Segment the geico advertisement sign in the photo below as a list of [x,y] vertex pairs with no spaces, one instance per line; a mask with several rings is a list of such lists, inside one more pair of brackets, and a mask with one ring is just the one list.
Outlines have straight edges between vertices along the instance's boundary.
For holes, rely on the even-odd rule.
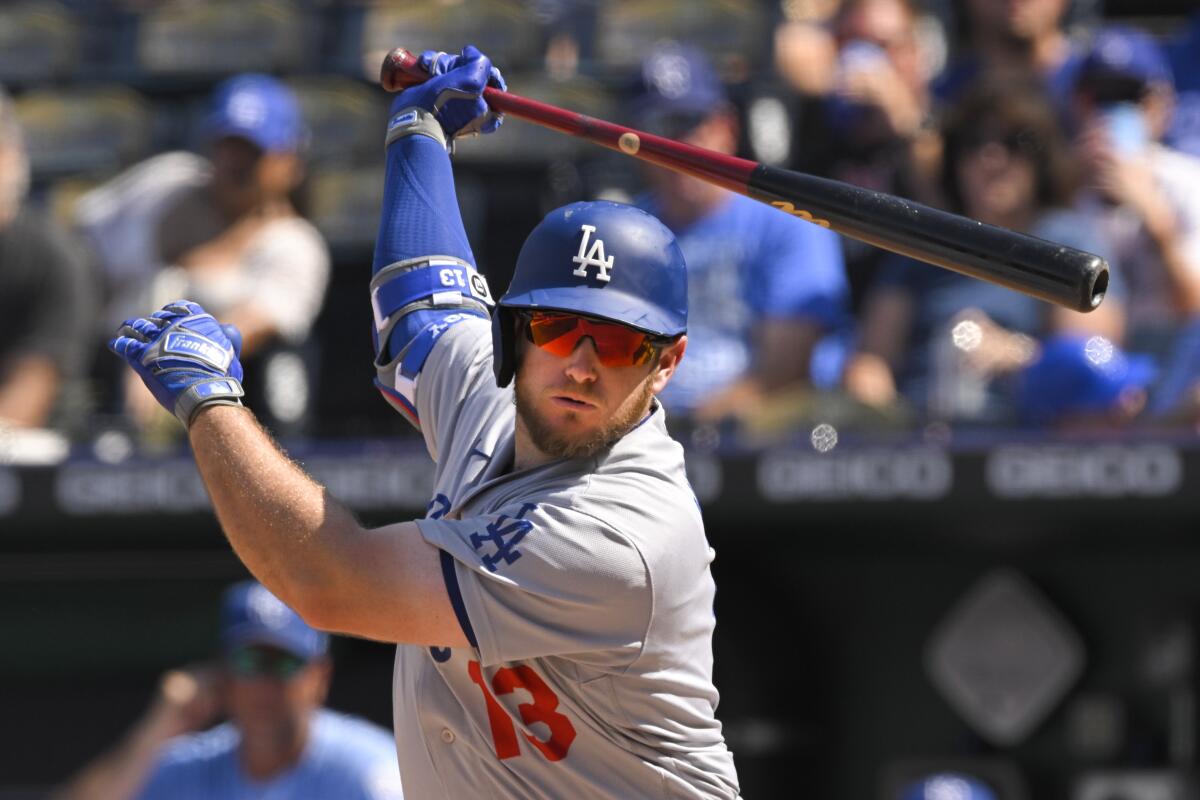
[[950,456],[943,451],[929,448],[894,449],[869,448],[823,453],[796,451],[777,451],[764,454],[758,462],[757,479],[759,490],[766,500],[777,502],[804,500],[841,500],[845,499],[882,500],[903,499],[929,501],[946,497],[952,488],[954,471]]
[[1172,494],[1181,487],[1183,476],[1183,460],[1179,451],[1164,445],[1094,445],[1090,446],[1045,445],[1041,446],[1009,446],[999,448],[988,454],[985,473],[987,485],[994,495],[1007,498],[1044,497],[1060,498],[1079,497],[1159,497]]
[[[139,465],[67,464],[57,472],[55,487],[57,505],[62,512],[72,514],[192,513],[210,508],[208,497],[194,463],[190,459]],[[426,457],[394,457],[315,458],[305,464],[306,470],[335,496],[354,509],[395,508],[423,508],[432,492],[433,474]]]

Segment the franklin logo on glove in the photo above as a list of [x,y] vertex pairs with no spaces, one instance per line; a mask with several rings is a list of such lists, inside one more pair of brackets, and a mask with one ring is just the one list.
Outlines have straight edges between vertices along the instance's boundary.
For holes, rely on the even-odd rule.
[[184,355],[193,355],[201,358],[217,369],[223,370],[227,369],[233,357],[232,349],[225,349],[206,339],[182,332],[168,334],[163,352]]

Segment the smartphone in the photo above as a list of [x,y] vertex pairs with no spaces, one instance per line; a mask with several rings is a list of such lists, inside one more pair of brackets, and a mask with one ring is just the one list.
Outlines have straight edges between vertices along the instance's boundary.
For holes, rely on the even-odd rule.
[[1132,103],[1119,103],[1105,107],[1102,112],[1105,127],[1113,147],[1118,154],[1126,156],[1140,154],[1149,142],[1144,118],[1138,106]]

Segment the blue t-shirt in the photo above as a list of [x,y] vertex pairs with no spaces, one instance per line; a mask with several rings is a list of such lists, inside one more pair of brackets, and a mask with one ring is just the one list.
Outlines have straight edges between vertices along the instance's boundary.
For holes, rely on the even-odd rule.
[[314,800],[403,800],[394,739],[389,732],[367,721],[320,709],[313,718],[308,745],[299,762],[290,769],[268,781],[254,781],[243,773],[238,754],[241,733],[231,724],[226,723],[201,733],[177,737],[166,744],[143,790],[137,796],[138,800]]
[[[795,319],[812,321],[828,331],[846,321],[848,290],[839,236],[814,224],[805,222],[745,197],[732,194],[713,211],[685,228],[672,227],[684,256],[688,273],[688,349],[685,357],[661,397],[668,408],[687,413],[754,366],[754,325],[762,319]],[[639,206],[658,216],[658,204],[649,196],[640,199]]]

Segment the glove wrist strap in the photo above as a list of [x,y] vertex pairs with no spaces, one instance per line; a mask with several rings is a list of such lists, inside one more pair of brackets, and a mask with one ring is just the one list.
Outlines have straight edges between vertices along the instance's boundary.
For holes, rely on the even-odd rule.
[[447,148],[447,136],[433,113],[425,109],[417,107],[410,107],[397,111],[389,120],[385,142],[385,150],[394,142],[401,138],[412,135],[423,135],[433,139],[441,144],[443,148]]
[[193,384],[180,394],[175,405],[175,414],[187,428],[201,407],[212,404],[232,405],[239,406],[243,405],[241,398],[245,394],[239,381],[234,378],[227,377],[215,377]]

